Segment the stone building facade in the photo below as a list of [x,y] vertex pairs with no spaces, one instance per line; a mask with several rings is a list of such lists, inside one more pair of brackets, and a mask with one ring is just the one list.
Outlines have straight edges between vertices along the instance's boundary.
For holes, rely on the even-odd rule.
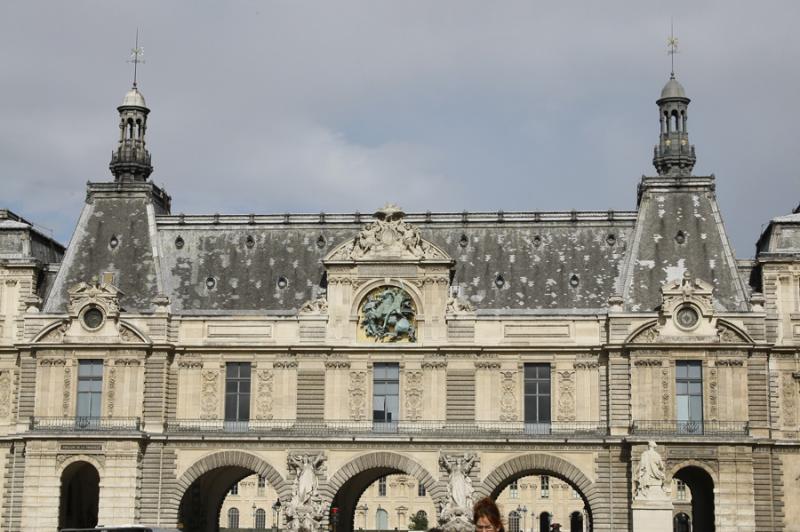
[[442,524],[464,523],[468,504],[483,495],[496,497],[519,478],[543,475],[568,485],[580,495],[587,530],[630,530],[638,458],[653,439],[663,459],[665,485],[680,481],[692,492],[687,515],[695,531],[800,531],[800,482],[800,211],[774,218],[762,233],[753,261],[734,257],[715,197],[716,178],[691,174],[696,152],[688,139],[688,99],[681,84],[670,78],[657,102],[660,130],[654,156],[657,175],[640,179],[635,211],[406,213],[390,204],[373,214],[172,215],[169,195],[149,180],[152,166],[145,142],[149,109],[135,86],[120,105],[120,137],[111,161],[112,181],[88,184],[86,202],[66,251],[16,215],[0,218],[0,529],[49,532],[59,527],[138,522],[195,531],[216,531],[224,498],[235,483],[257,473],[279,498],[282,523],[292,529],[354,528],[362,492],[386,475],[403,475],[424,486]]

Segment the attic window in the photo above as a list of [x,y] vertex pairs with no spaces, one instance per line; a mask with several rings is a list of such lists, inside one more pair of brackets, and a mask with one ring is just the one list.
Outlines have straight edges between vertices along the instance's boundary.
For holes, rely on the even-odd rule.
[[538,248],[541,244],[541,237],[538,235],[537,235],[533,237],[533,245]]
[[210,290],[214,289],[217,283],[216,279],[213,277],[207,277],[205,283],[206,287]]
[[111,240],[110,238],[109,244],[110,248],[114,249],[115,248],[119,245],[119,241],[116,235],[112,235]]
[[500,274],[498,274],[495,279],[494,283],[497,288],[501,288],[505,285],[505,281],[504,277]]
[[282,276],[278,278],[277,283],[277,287],[280,289],[285,289],[288,285],[288,280],[286,277]]
[[319,249],[324,248],[326,244],[326,240],[324,236],[323,235],[319,235],[318,239],[316,241],[316,245]]
[[175,246],[177,249],[181,249],[183,248],[185,243],[182,237],[180,236],[178,236],[175,240]]
[[249,235],[246,237],[245,244],[247,248],[252,248],[255,246],[255,242],[254,238],[250,235]]
[[608,234],[606,238],[606,243],[610,246],[614,246],[616,242],[616,238],[614,234]]
[[462,234],[459,241],[459,246],[463,248],[467,247],[469,243],[469,239],[466,234]]
[[577,288],[580,283],[580,281],[579,277],[575,274],[574,274],[570,277],[569,282],[570,286],[574,288]]
[[681,245],[684,244],[686,240],[686,236],[684,232],[681,230],[679,230],[675,237],[676,244],[677,243]]

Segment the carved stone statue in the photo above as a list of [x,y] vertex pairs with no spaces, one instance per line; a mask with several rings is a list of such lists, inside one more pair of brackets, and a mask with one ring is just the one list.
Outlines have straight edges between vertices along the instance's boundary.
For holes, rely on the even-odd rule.
[[474,312],[475,310],[474,306],[468,301],[462,298],[452,296],[447,299],[446,305],[446,313],[465,313]]
[[650,441],[647,449],[641,455],[636,474],[636,499],[662,499],[667,497],[664,489],[664,485],[666,477],[664,463],[659,453],[655,450],[657,446],[656,442]]
[[323,314],[328,312],[327,292],[325,290],[321,290],[319,294],[315,299],[306,302],[299,308],[299,313],[304,314]]
[[450,473],[447,488],[447,497],[442,506],[438,520],[443,524],[443,530],[474,530],[474,526],[471,522],[471,513],[474,502],[473,497],[474,490],[469,474],[473,467],[476,460],[476,454],[465,454],[461,455],[441,455],[439,462],[441,467]]
[[365,226],[353,240],[340,247],[330,256],[330,260],[361,260],[367,258],[377,258],[390,257],[416,260],[425,259],[448,260],[447,254],[422,239],[418,228],[404,221],[405,214],[397,205],[388,204],[373,214],[375,220]]
[[305,454],[299,455],[290,455],[288,459],[289,468],[295,472],[292,497],[285,505],[285,514],[287,526],[290,530],[298,531],[304,529],[315,531],[320,529],[321,523],[324,518],[324,504],[318,492],[318,470],[325,460],[325,456],[321,453],[316,455]]

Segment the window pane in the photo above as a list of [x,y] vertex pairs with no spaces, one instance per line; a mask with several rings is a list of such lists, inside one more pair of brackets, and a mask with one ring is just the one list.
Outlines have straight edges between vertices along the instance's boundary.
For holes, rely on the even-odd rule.
[[688,373],[690,378],[701,378],[701,366],[699,362],[691,362],[688,368]]
[[677,382],[676,385],[676,393],[679,395],[686,395],[688,392],[688,384],[685,382]]
[[250,401],[249,395],[240,396],[239,413],[237,421],[249,421],[249,417]]
[[551,405],[550,396],[540,397],[539,402],[539,415],[538,422],[550,422],[551,419],[550,414]]
[[686,363],[681,361],[677,362],[676,363],[676,377],[679,378],[686,378],[688,374],[687,369]]
[[249,379],[251,375],[251,364],[249,363],[240,363],[240,378],[247,379]]
[[690,382],[689,385],[689,394],[692,395],[702,395],[702,384],[699,382]]
[[689,400],[688,396],[677,396],[677,414],[678,420],[684,421],[689,420]]
[[689,420],[698,421],[703,420],[702,413],[702,402],[701,397],[689,397]]
[[539,384],[538,389],[538,393],[540,394],[544,394],[549,395],[551,392],[550,386],[550,382],[548,381],[540,381]]

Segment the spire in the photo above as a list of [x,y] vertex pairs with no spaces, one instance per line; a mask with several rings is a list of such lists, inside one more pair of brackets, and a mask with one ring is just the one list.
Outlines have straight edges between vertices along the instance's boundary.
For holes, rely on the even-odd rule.
[[696,160],[694,146],[689,144],[687,124],[688,120],[688,105],[691,101],[686,95],[683,86],[676,80],[674,66],[674,58],[677,51],[678,40],[671,33],[668,43],[668,52],[671,57],[671,71],[670,78],[662,90],[661,96],[656,102],[659,108],[660,128],[659,144],[655,145],[653,163],[659,175],[664,176],[690,176]]
[[137,85],[137,70],[138,64],[143,63],[143,49],[138,46],[138,29],[137,31],[136,46],[132,50],[130,62],[134,63],[134,75],[132,88],[126,94],[121,105],[117,108],[120,115],[120,136],[117,148],[112,154],[111,162],[109,167],[116,181],[146,181],[153,170],[150,155],[145,146],[145,138],[147,117],[150,111],[146,106],[145,100]]

